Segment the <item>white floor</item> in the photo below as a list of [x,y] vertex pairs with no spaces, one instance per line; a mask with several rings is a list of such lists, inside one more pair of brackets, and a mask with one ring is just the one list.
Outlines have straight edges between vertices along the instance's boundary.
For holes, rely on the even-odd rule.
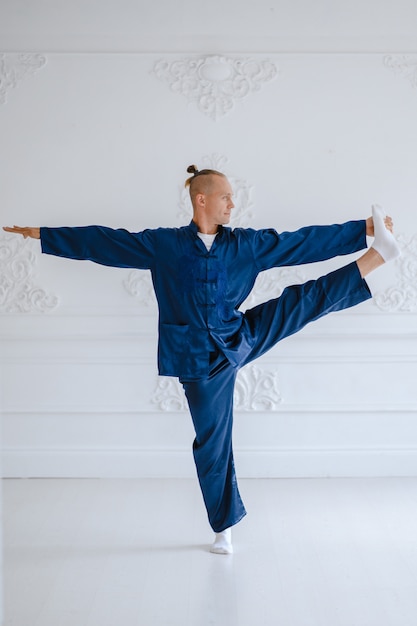
[[198,488],[194,480],[30,480],[4,480],[4,526],[5,626],[373,626],[415,626],[417,622],[417,479],[241,480],[240,486],[249,514],[234,530],[234,556],[213,555],[207,551],[212,535],[207,524]]

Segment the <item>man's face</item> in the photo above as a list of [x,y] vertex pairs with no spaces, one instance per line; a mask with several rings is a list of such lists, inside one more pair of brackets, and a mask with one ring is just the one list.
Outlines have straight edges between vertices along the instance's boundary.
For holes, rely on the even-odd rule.
[[231,215],[231,211],[234,207],[234,204],[232,200],[233,192],[230,184],[226,177],[218,176],[214,176],[210,193],[204,195],[204,199],[205,205],[204,209],[206,218],[212,223],[217,225],[221,225],[229,223]]

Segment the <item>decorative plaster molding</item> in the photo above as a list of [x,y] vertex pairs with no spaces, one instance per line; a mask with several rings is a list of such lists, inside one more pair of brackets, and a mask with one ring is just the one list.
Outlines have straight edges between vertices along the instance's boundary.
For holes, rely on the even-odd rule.
[[[278,375],[276,371],[265,371],[255,365],[250,365],[239,371],[236,382],[234,397],[234,407],[236,411],[258,411],[276,411],[282,400],[278,385]],[[161,411],[187,411],[187,406],[186,398],[180,384],[176,379],[160,377],[151,401]]]
[[33,74],[45,65],[47,61],[45,56],[38,54],[20,53],[18,54],[0,54],[0,104],[5,104],[7,99],[7,93],[9,89],[16,87],[18,83],[29,74]]
[[[234,200],[236,207],[233,211],[233,215],[232,222],[234,227],[248,227],[253,217],[252,187],[245,180],[236,178],[232,176],[228,176],[234,192]],[[128,294],[137,299],[140,305],[147,307],[154,306],[156,302],[151,279],[149,273],[145,273],[140,270],[132,270],[129,274],[123,285]],[[179,211],[177,215],[179,222],[181,226],[189,223],[192,216],[192,207],[188,190],[183,188],[181,192],[179,203]],[[227,157],[215,153],[213,155],[203,157],[201,161],[202,167],[225,172],[228,161]]]
[[[233,177],[227,173],[228,157],[215,153],[201,159],[202,168],[212,169],[226,173],[233,189],[235,206],[232,215],[232,227],[248,228],[253,217],[252,188],[246,180]],[[305,274],[298,268],[277,268],[263,272],[258,276],[251,294],[241,307],[242,311],[259,303],[280,295],[285,287],[291,284],[303,283],[306,279]],[[138,299],[139,304],[146,307],[152,306],[156,304],[151,278],[148,273],[144,273],[140,270],[133,270],[128,275],[127,279],[123,284],[127,292],[132,296]],[[188,224],[192,216],[192,207],[188,190],[183,188],[180,195],[178,217],[179,225]]]
[[397,74],[401,74],[407,79],[408,79],[413,87],[417,87],[417,56],[403,55],[388,55],[384,57],[384,65],[388,68],[392,70]]
[[259,90],[262,84],[273,79],[277,74],[277,66],[269,60],[258,60],[254,58],[233,58],[222,56],[210,56],[183,58],[172,62],[165,60],[158,61],[154,67],[154,72],[157,77],[168,82],[172,91],[183,95],[191,102],[195,102],[201,112],[215,120],[232,110],[236,101],[243,99],[251,93]]
[[187,404],[183,389],[176,378],[160,377],[151,399],[151,403],[155,405],[159,411],[170,412],[176,411],[181,412],[187,410]]
[[[232,186],[234,196],[233,199],[235,206],[232,213],[232,226],[244,228],[249,226],[253,216],[252,189],[247,180],[237,178],[228,174],[227,167],[229,159],[226,156],[215,153],[213,154],[204,156],[198,166],[201,169],[213,169],[226,174]],[[192,216],[192,207],[188,189],[183,188],[180,196],[178,218],[181,225],[188,224]]]
[[399,280],[396,285],[386,290],[375,295],[374,300],[377,306],[382,310],[388,312],[394,312],[398,311],[407,312],[417,312],[417,233],[408,239],[403,235],[397,236],[397,241],[402,249],[402,254],[395,262],[398,269],[397,275]]
[[244,310],[253,307],[272,298],[276,298],[280,296],[285,287],[291,285],[304,283],[306,279],[305,275],[299,268],[275,268],[263,272],[259,275],[249,296],[239,309]]
[[123,285],[128,294],[138,299],[139,304],[146,307],[154,306],[156,303],[156,299],[153,288],[151,277],[149,272],[144,273],[143,270],[132,270],[128,275],[127,279],[123,281]]
[[278,374],[276,370],[272,371],[265,371],[256,365],[250,365],[241,370],[238,375],[236,382],[234,398],[234,405],[237,411],[277,411],[282,399],[278,384]]
[[33,284],[35,266],[37,258],[34,252],[30,249],[31,243],[19,237],[14,236],[0,239],[0,312],[7,313],[19,313],[42,312],[54,309],[58,303],[58,297],[50,295],[43,289]]

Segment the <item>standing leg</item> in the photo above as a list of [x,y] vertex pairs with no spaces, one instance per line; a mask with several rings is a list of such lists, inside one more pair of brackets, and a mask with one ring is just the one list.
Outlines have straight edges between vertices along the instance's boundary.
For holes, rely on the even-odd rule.
[[241,520],[246,513],[238,488],[234,465],[232,444],[233,408],[233,395],[236,376],[236,370],[223,355],[217,352],[211,364],[209,377],[203,380],[191,381],[182,381],[194,425],[196,436],[193,446],[193,452],[199,480],[210,523],[215,533],[222,533]]

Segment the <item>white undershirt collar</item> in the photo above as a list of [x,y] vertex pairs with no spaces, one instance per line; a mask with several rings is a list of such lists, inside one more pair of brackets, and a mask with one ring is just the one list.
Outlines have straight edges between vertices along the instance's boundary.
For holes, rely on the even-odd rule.
[[217,236],[217,233],[211,234],[207,234],[199,232],[197,233],[198,237],[202,240],[206,247],[209,252],[210,250],[212,245],[216,236]]

